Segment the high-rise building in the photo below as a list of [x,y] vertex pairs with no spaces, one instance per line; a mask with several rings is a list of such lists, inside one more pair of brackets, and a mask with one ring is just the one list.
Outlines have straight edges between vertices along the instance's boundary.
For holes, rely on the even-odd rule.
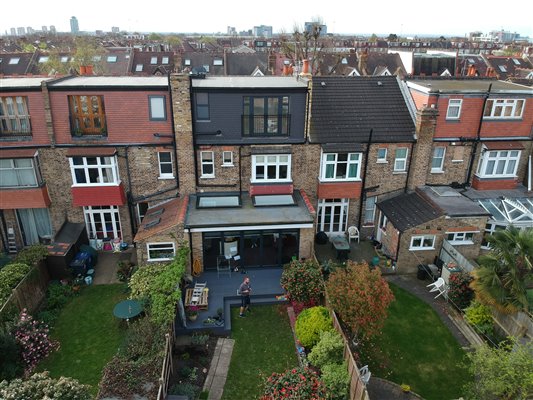
[[118,33],[120,32],[120,28],[119,27],[115,27],[115,26],[111,28],[111,32],[114,33]]
[[56,33],[56,29],[55,25],[50,25],[50,33],[54,34]]
[[42,31],[43,33],[47,33],[48,31],[48,27],[44,25],[42,27]]
[[319,31],[319,36],[323,36],[327,35],[327,25],[323,24],[321,24],[318,22],[305,22],[304,26],[304,30],[309,33],[313,33],[314,29],[318,29]]
[[77,18],[74,16],[72,16],[70,20],[71,33],[75,33],[73,34],[79,33],[79,24]]
[[17,34],[18,36],[22,36],[25,35],[26,31],[25,33],[25,28],[23,27],[17,27]]
[[16,36],[17,32],[16,33],[16,28],[10,28],[10,33],[12,36]]
[[262,25],[260,26],[254,26],[253,31],[253,35],[256,37],[271,38],[272,36],[272,26],[268,26]]
[[27,34],[33,34],[35,32],[33,28],[30,26],[29,25],[26,29]]

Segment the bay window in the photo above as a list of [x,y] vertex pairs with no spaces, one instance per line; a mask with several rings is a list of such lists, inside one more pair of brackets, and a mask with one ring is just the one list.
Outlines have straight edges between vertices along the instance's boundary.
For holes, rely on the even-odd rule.
[[326,181],[349,180],[356,180],[360,179],[360,167],[361,153],[322,153],[321,180]]
[[0,159],[0,187],[5,188],[28,187],[38,187],[38,178],[34,164],[34,159],[28,158],[21,158],[19,159]]
[[104,186],[118,185],[120,182],[118,170],[117,160],[115,156],[96,156],[94,157],[71,157],[69,160],[73,182],[73,186]]
[[291,182],[291,155],[287,154],[283,154],[279,155],[252,155],[252,182]]
[[525,99],[488,99],[486,103],[485,109],[483,114],[484,118],[492,118],[496,119],[501,118],[521,118],[523,111],[525,103]]
[[498,151],[485,151],[482,155],[479,162],[477,174],[481,177],[485,177],[489,178],[493,177],[500,178],[512,178],[516,176],[516,174],[519,162],[521,151],[517,150],[502,150]]

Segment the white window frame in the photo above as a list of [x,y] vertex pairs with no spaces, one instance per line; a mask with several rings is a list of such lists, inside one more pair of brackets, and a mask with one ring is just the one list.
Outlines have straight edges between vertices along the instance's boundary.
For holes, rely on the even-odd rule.
[[[444,164],[446,152],[446,147],[444,146],[438,146],[433,149],[433,152],[431,162],[431,173],[442,173],[443,171]],[[440,161],[438,166],[434,166],[434,161],[438,161],[440,158]],[[442,154],[438,156],[437,152],[439,151],[442,150]]]
[[[521,154],[521,150],[485,150],[482,154],[479,161],[477,175],[483,178],[512,178],[516,177],[516,174],[520,160]],[[503,173],[498,173],[496,172],[501,163],[503,163]],[[514,162],[514,167],[511,173],[507,171]]]
[[[320,180],[328,182],[331,181],[356,181],[360,180],[361,162],[361,153],[322,153],[322,156]],[[345,172],[346,170],[345,177],[338,178],[336,177],[339,164],[346,164]],[[352,177],[348,177],[348,173],[351,166],[356,166],[356,176]],[[333,166],[333,177],[327,177],[328,166]],[[346,155],[346,160],[339,161],[339,155]]]
[[223,59],[214,59],[213,61],[213,65],[216,66],[223,66]]
[[[469,245],[474,244],[473,237],[474,239],[474,234],[480,232],[478,231],[466,231],[462,232],[446,232],[446,238],[450,244],[455,245]],[[448,236],[453,234],[453,238],[451,240]],[[467,238],[467,234],[469,237],[471,234],[471,238]]]
[[[230,167],[234,166],[233,161],[233,152],[231,151],[223,151],[222,154],[222,166],[225,167]],[[226,156],[230,155],[229,156],[229,157]]]
[[[400,147],[395,150],[394,171],[395,172],[405,172],[407,169],[407,161],[409,150],[407,147]],[[401,150],[405,150],[405,156],[403,157],[399,157],[397,153]],[[402,165],[403,162],[403,166],[400,167],[399,165]]]
[[[73,187],[102,186],[116,186],[120,184],[120,180],[117,160],[116,156],[77,156],[75,157],[69,157],[69,161],[71,172]],[[86,183],[77,183],[76,178],[76,170],[83,170],[85,174]],[[98,169],[98,182],[90,182],[89,169]],[[112,174],[113,180],[110,182],[103,182],[103,170],[110,169]],[[87,158],[96,158],[97,162],[96,164],[87,164]],[[79,158],[84,162],[81,164],[74,164],[74,158]]]
[[[174,179],[173,156],[171,151],[160,151],[159,150],[158,155],[159,178],[160,179]],[[170,165],[171,170],[172,172],[171,173],[167,173],[162,171],[162,166],[164,165]],[[170,159],[171,160],[167,161],[166,160],[162,161],[161,156],[162,153],[167,153],[170,155]]]
[[191,64],[191,60],[189,59],[185,59],[184,61],[184,65],[186,66],[190,66]]
[[168,56],[164,56],[163,55],[161,64],[164,65],[168,65],[169,63],[169,58]]
[[366,199],[365,203],[364,214],[363,222],[364,226],[374,226],[375,222],[375,213],[377,200],[377,196],[368,196]]
[[[435,245],[436,235],[413,235],[411,238],[409,251],[414,251],[433,250],[435,249]],[[427,240],[431,240],[431,246],[427,246]],[[420,241],[421,242],[417,245],[414,243],[418,241]]]
[[0,110],[2,111],[0,114],[0,132],[8,134],[26,133],[31,134],[30,116],[28,110],[28,99],[24,96],[8,96],[6,97],[0,97]]
[[[382,148],[378,148],[377,153],[377,163],[387,163],[387,159],[388,149],[384,147],[380,147]],[[380,154],[380,152],[384,152],[384,154]]]
[[149,105],[150,121],[167,121],[166,101],[166,97],[161,95],[148,95],[149,101]]
[[[317,220],[317,227],[318,231],[323,231],[331,235],[344,235],[347,229],[348,224],[349,204],[349,199],[345,198],[339,199],[318,199]],[[339,222],[339,226],[338,230],[332,230],[335,224],[332,212],[338,207],[340,207]],[[326,221],[326,217],[329,217],[329,221]]]
[[[522,118],[526,103],[526,99],[512,99],[506,98],[500,99],[496,98],[492,98],[487,100],[483,116],[484,119],[517,119]],[[520,107],[518,107],[518,103],[522,103]],[[507,113],[510,115],[505,115]]]
[[136,64],[135,71],[136,72],[142,72],[143,70],[143,64]]
[[[200,153],[201,171],[201,178],[215,178],[215,171],[214,152],[212,151],[201,151]],[[204,167],[208,167],[206,166],[211,166],[212,170],[212,173],[207,173],[204,171]],[[210,154],[210,159],[208,158],[204,158],[204,156],[208,156],[206,155]]]
[[[175,242],[153,242],[151,243],[147,243],[147,261],[154,262],[169,261],[173,259],[176,253]],[[169,250],[172,249],[173,256],[169,258],[170,257],[165,257],[155,258],[151,256],[151,251]],[[159,246],[161,248],[155,248]]]
[[157,63],[158,57],[156,56],[152,56],[150,62],[151,65],[157,65]]
[[[9,161],[11,165],[4,167],[0,166],[0,182],[2,182],[0,188],[16,188],[39,187],[39,181],[38,176],[36,172],[34,158],[16,158],[14,159],[3,159],[2,162]],[[29,171],[30,169],[33,173],[32,176],[34,183],[26,185],[22,184],[19,178],[19,175],[17,171]],[[14,174],[17,180],[17,184],[8,186],[5,182],[2,177],[6,177],[8,173]],[[15,165],[20,160],[28,160],[31,162],[31,166],[24,166],[20,167]]]
[[[252,155],[252,183],[273,182],[292,182],[291,177],[291,154],[262,154],[260,155]],[[269,179],[267,171],[268,167],[275,167],[275,177]],[[285,166],[287,170],[287,178],[280,178],[280,167],[282,167]],[[263,177],[258,177],[257,170],[260,167],[264,167],[264,172]],[[286,161],[282,160],[286,157]]]
[[462,103],[463,99],[449,99],[446,117],[446,119],[459,119],[461,114]]
[[[99,214],[101,221],[105,221],[104,214],[111,213],[112,218],[110,222],[112,227],[113,237],[107,235],[107,226],[105,227],[106,229],[102,231],[103,235],[103,238],[121,238],[121,227],[120,216],[118,206],[114,205],[109,206],[85,206],[83,207],[86,226],[90,238],[94,238],[93,233],[96,233],[96,223],[94,219],[94,215]],[[107,208],[100,208],[105,207]]]

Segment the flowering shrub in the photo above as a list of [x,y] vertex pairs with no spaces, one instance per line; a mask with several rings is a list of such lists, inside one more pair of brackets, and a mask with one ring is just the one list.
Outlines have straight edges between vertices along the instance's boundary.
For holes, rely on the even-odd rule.
[[287,298],[292,302],[298,302],[306,304],[313,301],[315,305],[324,293],[324,285],[321,271],[319,266],[314,260],[308,260],[301,262],[297,260],[293,260],[290,264],[285,265],[281,279],[281,285],[287,293]]
[[7,400],[17,400],[21,399],[28,400],[41,400],[45,399],[54,400],[87,400],[92,399],[89,390],[89,386],[81,384],[75,379],[64,377],[58,379],[54,379],[49,376],[49,372],[45,372],[32,375],[27,380],[17,379],[10,382],[4,381],[0,382],[0,398]]
[[32,371],[39,361],[46,357],[49,353],[57,348],[57,344],[50,339],[48,326],[40,321],[33,319],[24,309],[21,313],[15,329],[15,338],[18,344],[20,345],[26,373],[30,373]]
[[345,400],[348,392],[350,378],[349,378],[346,361],[342,363],[338,363],[324,365],[321,369],[321,378],[328,392],[328,399],[337,400]]
[[317,373],[308,368],[299,367],[288,370],[283,373],[273,373],[267,380],[265,386],[264,394],[260,400],[269,400],[288,399],[299,400],[303,399],[310,400],[326,399],[326,390],[324,384],[318,377]]
[[311,349],[319,340],[322,332],[333,330],[332,320],[326,307],[318,306],[303,310],[298,317],[296,321],[295,328],[296,335],[303,346]]
[[389,304],[394,300],[394,296],[387,283],[382,277],[379,269],[370,270],[366,263],[355,263],[349,259],[345,270],[337,270],[331,274],[326,285],[326,290],[330,304],[354,335],[360,335],[361,339],[366,339],[380,332],[386,318]]
[[474,297],[474,292],[470,286],[474,276],[467,272],[461,272],[459,273],[454,273],[450,275],[449,282],[448,298],[456,307],[460,309],[464,309],[469,306]]
[[344,343],[340,335],[337,331],[334,330],[328,331],[320,333],[320,339],[310,352],[308,358],[312,365],[318,368],[322,368],[324,365],[342,362]]

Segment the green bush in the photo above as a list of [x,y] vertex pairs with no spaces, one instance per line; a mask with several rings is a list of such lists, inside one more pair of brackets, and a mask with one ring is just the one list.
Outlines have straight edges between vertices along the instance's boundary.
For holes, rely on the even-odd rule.
[[14,264],[9,264],[0,270],[0,305],[3,305],[5,301],[9,298],[13,290],[30,270],[30,268],[27,264],[17,263],[12,263]]
[[328,399],[337,400],[345,400],[347,395],[349,386],[349,378],[346,361],[340,364],[330,364],[324,365],[321,369],[321,378],[328,392]]
[[23,372],[23,368],[21,350],[13,336],[6,332],[0,329],[0,381],[13,379],[18,376]]
[[473,277],[470,273],[466,272],[462,272],[458,273],[454,273],[450,276],[449,281],[448,299],[459,309],[464,309],[469,306],[474,298],[474,292],[470,285],[473,279]]
[[0,398],[7,400],[14,400],[18,399],[31,400],[53,399],[70,400],[87,400],[92,399],[89,390],[89,386],[81,384],[76,380],[71,378],[63,377],[56,379],[51,378],[46,370],[45,372],[35,374],[24,380],[20,379],[16,379],[10,382],[4,381],[0,382]]
[[45,259],[48,255],[48,250],[46,246],[41,244],[36,244],[28,247],[20,251],[17,255],[15,259],[15,263],[20,263],[25,264],[29,266],[33,266],[38,262]]
[[52,282],[48,287],[47,291],[46,302],[46,306],[48,310],[58,310],[62,308],[67,304],[69,300],[73,295],[72,287],[68,285],[64,285],[60,283],[56,282]]
[[38,313],[36,317],[37,320],[40,321],[49,326],[53,326],[59,315],[59,310],[55,309],[53,310],[44,310]]
[[310,349],[319,341],[321,332],[329,331],[333,330],[332,321],[327,308],[320,306],[316,306],[303,310],[298,317],[296,321],[295,328],[296,334],[302,345]]
[[188,382],[183,382],[185,383],[180,383],[175,385],[170,389],[169,394],[186,396],[190,399],[196,399],[196,398],[200,391],[200,387]]
[[493,329],[494,324],[490,307],[474,301],[470,306],[465,309],[465,320],[471,325],[475,327],[482,333],[486,335],[492,335]]
[[154,324],[150,319],[145,317],[136,320],[135,322],[131,323],[123,343],[119,350],[119,355],[131,361],[136,361],[143,358],[149,358],[161,352],[164,348],[164,333],[161,326]]
[[281,279],[281,285],[287,293],[287,297],[290,301],[303,303],[316,302],[320,299],[324,292],[324,284],[320,267],[314,260],[307,260],[303,263],[294,259],[290,264],[285,265]]
[[338,363],[342,362],[344,343],[340,335],[336,330],[321,332],[319,341],[313,348],[308,356],[308,358],[311,364],[318,368],[322,368],[324,365]]

